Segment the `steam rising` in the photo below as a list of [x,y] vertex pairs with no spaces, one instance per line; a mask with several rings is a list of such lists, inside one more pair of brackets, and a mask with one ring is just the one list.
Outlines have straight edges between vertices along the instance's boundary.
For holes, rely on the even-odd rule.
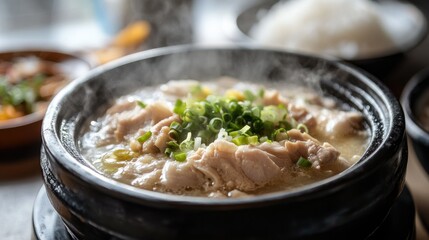
[[[149,85],[158,85],[172,79],[185,79],[208,80],[224,76],[230,76],[245,81],[250,81],[260,83],[267,81],[282,82],[286,81],[291,84],[303,85],[320,91],[319,82],[324,79],[332,79],[332,67],[329,71],[323,61],[311,60],[304,60],[291,56],[286,56],[280,53],[273,54],[261,51],[220,50],[218,51],[199,51],[178,53],[162,57],[156,57],[152,59],[128,64],[109,71],[96,77],[104,79],[100,82],[111,85],[107,87],[102,85],[97,87],[102,93],[107,92],[108,97],[100,99],[97,104],[108,102],[115,98]],[[140,1],[128,1],[130,13],[127,22],[143,19],[151,23],[152,32],[142,49],[191,43],[193,39],[192,20],[193,2],[188,0],[163,1],[144,0]],[[94,91],[94,86],[92,86],[88,91]],[[88,107],[93,110],[93,105]]]
[[[94,110],[98,109],[100,114],[117,98],[148,86],[160,85],[170,80],[191,79],[206,81],[225,76],[233,77],[243,81],[248,81],[263,84],[267,81],[271,84],[292,87],[296,85],[311,88],[322,95],[324,91],[320,86],[320,81],[329,81],[334,78],[340,79],[348,77],[331,64],[315,58],[305,58],[285,53],[261,50],[231,49],[197,50],[185,47],[174,47],[167,50],[153,50],[152,53],[165,51],[169,54],[151,57],[147,59],[140,60],[138,55],[130,56],[136,60],[113,68],[94,77],[83,85],[84,92],[79,90],[78,97],[69,100],[77,103],[75,107],[84,108],[83,116],[94,118]],[[82,103],[81,99],[85,99]]]
[[[129,63],[123,64],[116,63],[115,68],[105,71],[101,68],[99,74],[94,73],[93,78],[81,85],[83,89],[75,89],[78,93],[69,101],[81,112],[83,119],[96,117],[115,99],[144,87],[162,84],[173,79],[184,79],[209,80],[224,76],[230,76],[241,80],[262,83],[268,81],[282,83],[283,87],[286,80],[290,84],[302,85],[312,88],[319,92],[323,92],[320,87],[320,81],[329,80],[337,69],[330,65],[326,66],[324,61],[313,59],[302,58],[278,52],[259,50],[236,49],[200,50],[195,51],[190,49],[173,47],[166,51],[167,55],[140,60],[138,55],[128,56]],[[129,1],[130,9],[134,11],[129,16],[128,22],[144,19],[150,22],[152,31],[144,47],[153,48],[188,43],[192,43],[192,1],[186,0],[164,1],[142,0],[144,1]],[[156,55],[159,50],[155,49],[142,54],[151,55]]]

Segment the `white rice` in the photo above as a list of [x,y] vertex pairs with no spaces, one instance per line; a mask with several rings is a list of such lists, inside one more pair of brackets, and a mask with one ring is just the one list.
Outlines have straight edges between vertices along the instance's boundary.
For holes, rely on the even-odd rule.
[[326,54],[339,57],[346,59],[353,59],[379,55],[395,49],[395,44],[384,27],[380,18],[380,10],[376,4],[368,0],[290,0],[285,2],[280,2],[273,6],[260,22],[252,28],[250,35],[258,42],[264,45],[285,48],[290,50],[322,55]]

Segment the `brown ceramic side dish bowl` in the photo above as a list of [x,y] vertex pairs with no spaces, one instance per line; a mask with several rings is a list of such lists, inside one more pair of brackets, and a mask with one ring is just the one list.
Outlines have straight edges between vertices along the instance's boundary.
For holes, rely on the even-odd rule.
[[[40,138],[41,125],[45,110],[42,109],[20,117],[0,121],[0,150],[7,151],[26,146],[39,142],[41,137]],[[43,61],[53,62],[58,68],[70,81],[88,71],[91,67],[89,62],[80,57],[76,56],[72,54],[55,51],[45,50],[17,50],[19,51],[0,52],[0,61],[5,62],[10,62],[20,58],[35,57]]]

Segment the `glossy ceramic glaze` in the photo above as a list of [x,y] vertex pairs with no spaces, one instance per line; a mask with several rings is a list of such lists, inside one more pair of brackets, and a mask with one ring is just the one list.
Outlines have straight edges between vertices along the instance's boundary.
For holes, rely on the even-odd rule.
[[429,94],[429,69],[426,69],[415,75],[410,81],[409,81],[405,87],[401,97],[401,102],[403,106],[405,114],[406,120],[406,130],[408,134],[412,141],[413,147],[418,159],[428,174],[429,172],[429,132],[425,130],[422,125],[417,118],[420,109],[417,107],[423,96]]
[[[73,236],[78,239],[193,239],[333,239],[360,239],[368,237],[383,221],[403,187],[407,156],[407,148],[404,139],[404,119],[402,110],[398,102],[384,85],[349,66],[318,58],[248,47],[211,49],[184,46],[152,50],[132,55],[94,70],[86,76],[74,82],[55,97],[45,117],[43,125],[43,144],[41,162],[48,197]],[[86,122],[99,116],[118,97],[145,86],[156,85],[172,79],[211,79],[226,75],[249,81],[267,80],[272,81],[297,82],[316,89],[364,113],[366,126],[371,130],[371,143],[362,159],[349,169],[329,179],[287,192],[280,192],[241,199],[217,199],[177,196],[138,189],[105,177],[95,171],[80,153],[77,143]]]
[[[417,46],[425,38],[427,30],[427,23],[423,14],[420,10],[410,3],[394,1],[378,1],[380,8],[384,10],[386,16],[391,19],[395,19],[398,22],[409,25],[408,29],[413,29],[409,33],[403,34],[398,49],[383,53],[380,53],[372,56],[356,59],[349,59],[344,61],[357,66],[378,77],[382,80],[392,69],[395,66],[404,58],[404,54]],[[232,22],[227,25],[226,30],[231,39],[236,41],[255,42],[249,35],[250,30],[259,20],[262,14],[269,10],[279,0],[269,0],[267,1],[261,1],[251,6],[240,11],[228,19]]]
[[[13,152],[18,149],[36,143],[40,143],[40,138],[41,126],[44,112],[35,112],[24,116],[4,121],[0,121],[0,151],[4,151]],[[44,50],[16,50],[18,51],[0,52],[0,61],[10,61],[17,58],[34,56],[39,58],[42,60],[54,62],[59,64],[66,75],[71,79],[73,79],[86,72],[90,69],[90,64],[85,60],[79,57],[66,53]]]

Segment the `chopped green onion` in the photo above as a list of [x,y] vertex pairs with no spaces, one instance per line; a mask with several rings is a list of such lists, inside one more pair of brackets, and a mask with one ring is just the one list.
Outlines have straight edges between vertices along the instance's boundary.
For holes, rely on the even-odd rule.
[[228,125],[228,132],[235,131],[239,130],[240,128],[238,125],[232,122],[231,121]]
[[178,134],[177,130],[171,129],[168,134],[171,139],[177,139],[175,140],[179,139],[179,132]]
[[21,108],[22,107],[26,115],[35,111],[36,103],[37,101],[46,98],[40,95],[40,88],[46,78],[43,74],[38,74],[30,79],[26,80],[22,79],[17,83],[10,83],[6,76],[0,76],[0,105],[10,105]]
[[247,125],[245,124],[247,123],[246,120],[242,117],[244,116],[239,116],[235,119],[235,123],[239,126]]
[[236,101],[232,101],[230,102],[228,107],[233,116],[239,115],[238,114],[240,111],[241,113],[242,108]]
[[176,161],[180,162],[184,162],[186,160],[187,154],[184,152],[176,152],[178,153],[173,153],[173,157]]
[[164,155],[170,156],[173,151],[171,148],[166,148],[164,152],[166,154]]
[[255,145],[259,143],[258,140],[258,136],[255,135],[253,136],[246,137],[248,138],[246,139],[248,144],[252,144]]
[[182,119],[187,122],[193,122],[195,118],[195,117],[199,117],[198,115],[193,113],[190,109],[186,109],[186,111],[185,109],[182,115]]
[[204,143],[209,143],[212,137],[212,132],[208,130],[202,130],[198,132],[197,137],[200,137]]
[[194,141],[190,140],[188,141],[182,141],[184,142],[180,143],[179,148],[181,151],[187,152],[190,151],[194,149]]
[[279,121],[279,123],[278,123],[280,128],[285,128],[283,129],[289,130],[293,128],[292,124],[287,121]]
[[268,137],[266,136],[264,136],[259,139],[261,142],[266,142],[268,139]]
[[261,109],[258,107],[253,107],[251,110],[253,115],[258,118],[260,117],[261,113]]
[[180,143],[179,148],[181,151],[186,152],[192,150],[194,147],[194,141],[191,140],[192,134],[193,133],[189,132],[186,139]]
[[301,123],[297,125],[296,129],[300,130],[301,132],[308,133],[309,131],[306,125]]
[[271,136],[271,135],[273,132],[275,128],[274,123],[270,121],[264,121],[263,124],[263,135],[267,136]]
[[263,98],[265,94],[265,91],[262,87],[260,90],[259,88],[258,95],[260,98]]
[[141,100],[137,100],[136,102],[138,106],[139,106],[144,109],[145,107],[146,109],[147,104],[146,104],[142,101]]
[[218,118],[215,118],[211,119],[208,126],[211,131],[215,133],[218,133],[223,126],[223,122],[222,119]]
[[288,137],[286,129],[282,128],[278,129],[273,133],[272,139],[277,140],[275,141],[280,141],[288,139]]
[[168,142],[167,143],[167,147],[164,152],[167,156],[171,156],[173,152],[177,151],[179,148],[179,143],[178,145],[177,141],[173,140]]
[[181,125],[179,125],[181,124],[175,121],[173,121],[170,125],[170,129],[173,129],[177,131],[181,131],[182,129]]
[[[176,101],[173,111],[180,116],[180,121],[170,124],[169,136],[173,140],[168,143],[165,152],[168,155],[173,157],[179,153],[186,153],[196,149],[201,145],[209,144],[217,139],[223,139],[232,142],[237,145],[250,144],[256,145],[262,142],[280,141],[288,138],[287,131],[297,126],[295,120],[288,116],[288,110],[284,104],[273,105],[265,106],[259,105],[261,99],[264,95],[264,89],[260,89],[257,93],[247,90],[240,92],[245,100],[239,100],[240,98],[231,98],[213,95],[205,96],[207,95],[201,85],[197,85],[191,90],[190,99]],[[305,131],[305,127],[299,125],[300,131]]]
[[252,128],[248,125],[247,125],[245,126],[241,129],[238,131],[242,134],[244,134]]
[[253,120],[254,115],[253,114],[251,110],[245,110],[247,111],[243,111],[242,115],[243,119],[247,120],[245,121],[249,121]]
[[293,126],[297,126],[297,123],[295,119],[294,118],[290,118],[290,124]]
[[168,143],[167,141],[167,146],[172,149],[178,149],[179,147],[178,143],[175,141],[169,141]]
[[223,113],[222,116],[223,121],[225,122],[229,122],[233,119],[231,114],[229,113]]
[[258,132],[263,129],[264,125],[262,121],[263,120],[257,119],[255,119],[252,124],[253,129]]
[[277,115],[274,106],[266,106],[268,107],[264,107],[261,111],[261,120],[263,121],[276,122]]
[[249,90],[245,90],[243,93],[246,99],[250,101],[254,101],[256,98],[256,96]]
[[137,140],[139,143],[143,143],[149,139],[152,135],[152,132],[150,131],[148,131],[142,135],[141,136],[137,138]]
[[186,108],[186,103],[179,99],[178,99],[175,104],[173,111],[175,113],[179,115],[183,115],[184,112]]
[[247,144],[247,137],[243,136],[240,136],[233,138],[232,141],[234,144],[238,146]]
[[192,122],[184,122],[182,125],[183,130],[190,131],[192,129],[193,129],[195,124]]
[[191,112],[195,115],[201,116],[204,115],[205,111],[205,107],[204,105],[199,103],[200,102],[195,102],[191,107]]
[[261,143],[265,142],[269,143],[273,142],[266,136],[264,136],[259,139],[259,140]]
[[312,166],[312,163],[307,159],[303,157],[300,157],[297,162],[297,165],[300,167],[304,168],[308,168]]
[[233,131],[228,134],[232,137],[235,137],[239,135],[240,133],[238,130],[237,131]]
[[200,123],[204,125],[207,124],[208,120],[208,118],[204,116],[199,116],[199,119]]
[[200,94],[203,90],[201,84],[196,84],[196,85],[192,87],[190,92],[191,92],[192,95],[195,95]]

